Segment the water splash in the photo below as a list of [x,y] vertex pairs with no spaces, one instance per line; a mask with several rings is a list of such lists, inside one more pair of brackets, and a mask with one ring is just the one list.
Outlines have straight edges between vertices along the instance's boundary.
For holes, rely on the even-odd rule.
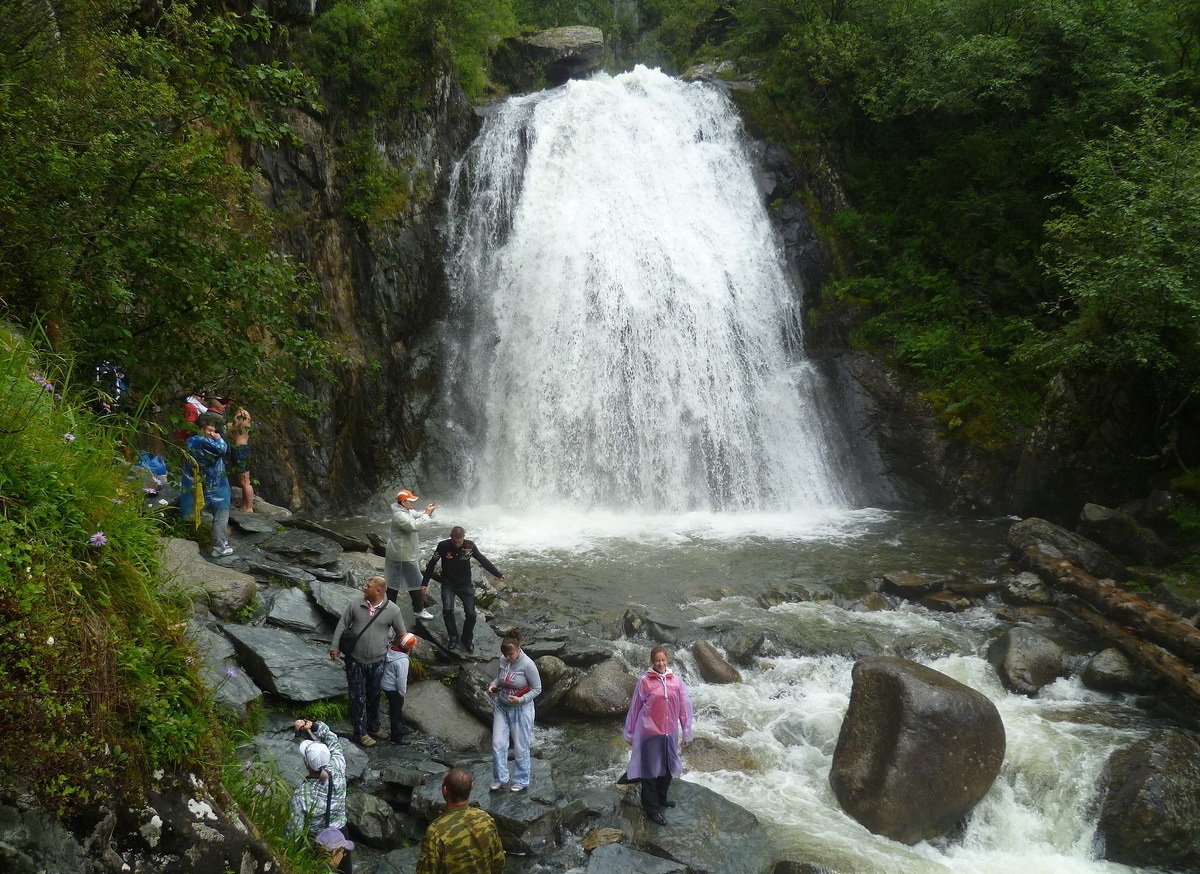
[[458,306],[450,327],[460,354],[448,370],[458,378],[449,392],[449,431],[479,435],[468,489],[470,502],[586,507],[614,505],[661,511],[838,509],[854,505],[853,475],[838,466],[817,376],[802,355],[797,291],[786,275],[780,247],[753,178],[737,113],[722,92],[641,68],[614,78],[602,77],[507,101],[489,121],[455,176],[451,199],[449,268]]

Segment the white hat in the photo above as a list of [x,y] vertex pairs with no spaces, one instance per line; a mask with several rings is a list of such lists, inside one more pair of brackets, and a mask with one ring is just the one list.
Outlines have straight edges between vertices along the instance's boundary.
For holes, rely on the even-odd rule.
[[348,852],[354,850],[355,846],[354,842],[346,839],[341,830],[334,828],[326,828],[317,834],[316,839],[317,843],[328,851],[335,851],[343,848]]
[[309,769],[315,772],[320,770],[329,764],[331,757],[329,748],[323,743],[313,740],[303,740],[298,747]]

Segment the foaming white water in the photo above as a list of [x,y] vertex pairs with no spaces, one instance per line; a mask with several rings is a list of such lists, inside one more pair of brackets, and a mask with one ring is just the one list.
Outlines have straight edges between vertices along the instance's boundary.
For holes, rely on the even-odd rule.
[[451,199],[449,269],[459,305],[456,374],[446,432],[478,434],[480,449],[473,454],[474,496],[480,503],[549,501],[582,507],[629,506],[676,513],[724,507],[764,511],[845,508],[853,503],[852,472],[840,468],[827,436],[817,377],[801,354],[797,292],[786,275],[780,249],[754,181],[736,112],[722,92],[640,67],[614,78],[603,76],[509,101],[488,122],[456,176]]
[[579,554],[626,544],[654,544],[669,546],[729,543],[751,537],[778,542],[848,542],[868,535],[872,524],[889,519],[887,511],[870,509],[854,511],[818,508],[805,511],[777,512],[718,512],[704,511],[651,513],[619,508],[586,510],[575,506],[465,505],[452,502],[440,505],[437,516],[463,526],[480,545],[495,544],[487,554],[529,556],[563,553]]
[[[1006,730],[1007,750],[1001,774],[961,834],[910,847],[871,834],[841,810],[827,781],[836,741],[850,699],[852,659],[834,656],[773,658],[743,671],[744,683],[728,686],[701,683],[689,652],[679,650],[675,666],[688,683],[697,711],[697,730],[751,755],[758,765],[756,769],[684,775],[758,814],[793,857],[860,874],[951,871],[972,874],[1076,874],[1135,870],[1095,858],[1093,800],[1097,779],[1110,753],[1145,733],[1136,716],[1109,697],[1085,690],[1075,681],[1060,681],[1049,696],[1033,699],[1005,693],[987,661],[972,653],[924,660],[926,664],[982,692],[997,706]],[[781,605],[758,623],[785,632],[787,622],[813,622],[823,609],[830,623],[844,621],[860,628],[865,620],[896,635],[927,635],[943,618],[917,612],[849,616],[837,608],[814,605]],[[723,601],[693,604],[701,618],[735,619],[738,608]],[[969,649],[980,649],[984,638],[965,636],[959,630],[943,632]]]

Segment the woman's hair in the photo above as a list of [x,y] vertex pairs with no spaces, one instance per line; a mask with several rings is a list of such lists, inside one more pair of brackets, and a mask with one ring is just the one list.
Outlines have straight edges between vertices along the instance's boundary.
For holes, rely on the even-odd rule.
[[501,651],[506,654],[520,648],[522,644],[522,631],[518,628],[513,628],[506,632],[501,645]]
[[651,650],[649,658],[652,663],[657,653],[661,653],[669,659],[669,654],[665,648],[661,645],[655,647]]

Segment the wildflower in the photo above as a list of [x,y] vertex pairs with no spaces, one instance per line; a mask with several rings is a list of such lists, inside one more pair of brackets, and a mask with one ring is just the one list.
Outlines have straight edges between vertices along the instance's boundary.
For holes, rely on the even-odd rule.
[[259,783],[255,785],[254,792],[261,794],[266,792],[266,788],[263,784]]
[[148,486],[143,488],[144,492],[149,495],[157,495],[157,488],[155,487]]
[[193,657],[189,655],[189,656],[186,657],[186,661],[187,665],[192,666],[194,665],[195,661]]
[[153,476],[153,482],[156,487],[162,486],[165,482],[164,478],[157,476]]
[[53,646],[55,641],[55,639],[53,636],[49,636],[46,641],[46,645],[49,646]]
[[108,538],[102,531],[98,531],[89,536],[89,545],[96,547],[104,547],[108,542]]
[[67,432],[62,435],[63,439],[68,442],[74,442],[76,439],[75,435],[71,432]]
[[111,499],[113,504],[116,505],[123,505],[123,500],[122,500],[118,498],[115,498]]
[[226,674],[231,678],[235,678],[239,676],[239,673],[235,667],[230,666],[226,668]]

